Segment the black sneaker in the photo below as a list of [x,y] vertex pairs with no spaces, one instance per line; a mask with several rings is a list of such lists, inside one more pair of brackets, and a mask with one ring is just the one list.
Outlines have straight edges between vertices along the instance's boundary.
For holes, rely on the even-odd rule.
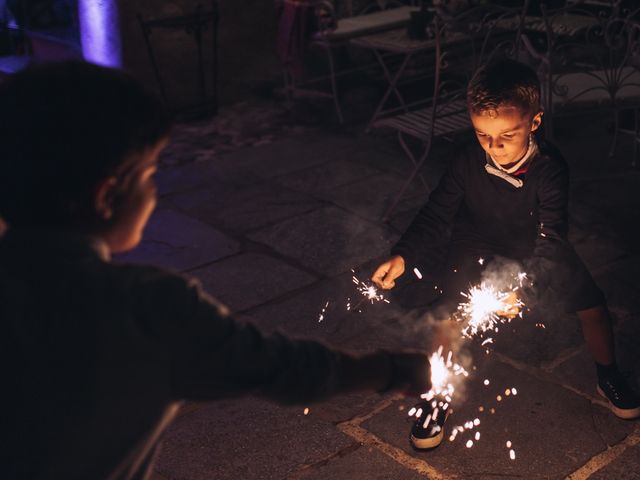
[[631,419],[640,417],[640,397],[629,386],[626,380],[620,373],[606,378],[600,379],[597,386],[598,393],[605,398],[608,402],[610,410],[618,417],[624,419]]
[[415,449],[424,450],[432,449],[440,445],[444,436],[444,425],[449,414],[450,408],[448,403],[433,398],[430,402],[424,401],[415,406],[417,418],[411,430],[410,440]]

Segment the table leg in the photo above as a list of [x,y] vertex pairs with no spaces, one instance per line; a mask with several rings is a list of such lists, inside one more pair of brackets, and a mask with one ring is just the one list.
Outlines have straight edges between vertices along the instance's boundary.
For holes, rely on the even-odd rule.
[[365,131],[367,133],[370,131],[373,124],[383,111],[389,97],[393,92],[406,113],[407,108],[403,98],[397,87],[397,83],[403,74],[409,61],[412,57],[412,53],[407,53],[396,73],[392,76],[382,56],[378,50],[373,50],[381,66],[386,79],[389,84],[389,86],[378,105]]

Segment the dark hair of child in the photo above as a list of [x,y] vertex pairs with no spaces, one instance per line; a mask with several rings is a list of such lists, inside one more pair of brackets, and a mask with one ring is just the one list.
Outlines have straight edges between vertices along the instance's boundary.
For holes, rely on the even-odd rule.
[[467,101],[470,111],[476,114],[486,113],[495,117],[498,108],[506,106],[515,107],[523,114],[534,115],[540,111],[540,84],[536,74],[528,65],[509,59],[502,59],[491,62],[480,68],[474,75],[467,88]]
[[9,78],[0,84],[0,143],[2,150],[0,157],[0,215],[11,225],[23,227],[66,227],[91,221],[91,190],[99,180],[111,175],[124,179],[135,167],[135,155],[154,145],[168,135],[171,123],[170,116],[157,96],[143,87],[126,73],[79,61],[34,66]]

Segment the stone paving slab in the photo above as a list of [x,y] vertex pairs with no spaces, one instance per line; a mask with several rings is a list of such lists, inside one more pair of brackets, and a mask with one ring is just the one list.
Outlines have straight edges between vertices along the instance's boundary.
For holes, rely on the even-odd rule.
[[[573,314],[567,314],[555,311],[537,311],[533,312],[525,312],[522,319],[516,318],[508,324],[500,326],[498,333],[490,333],[494,341],[491,350],[504,354],[515,360],[523,362],[529,365],[539,367],[553,360],[560,354],[568,349],[578,347],[584,344],[584,340],[578,318]],[[535,325],[542,322],[544,328]]]
[[[447,423],[446,438],[442,445],[432,452],[414,452],[409,444],[408,437],[410,422],[405,410],[412,404],[400,400],[361,425],[387,442],[427,462],[444,474],[477,479],[501,477],[546,478],[563,478],[607,447],[599,433],[603,429],[619,429],[621,437],[626,431],[626,424],[609,414],[602,416],[603,424],[594,425],[593,413],[603,409],[559,386],[545,382],[508,366],[497,363],[487,363],[467,384],[465,402],[457,407]],[[481,423],[476,429],[460,434],[452,443],[448,438],[451,428],[478,417]],[[506,441],[511,441],[516,455],[516,461],[509,460],[509,450],[506,446]],[[505,396],[504,389],[517,387],[517,396]],[[474,441],[475,430],[481,432],[480,441]],[[474,440],[473,448],[465,447],[468,440]],[[491,379],[488,387],[483,384],[484,378]],[[496,414],[490,414],[490,408],[496,408]],[[500,403],[496,399],[498,394],[503,395]],[[485,407],[483,412],[477,411],[480,406]]]
[[[356,182],[329,190],[325,190],[317,194],[321,197],[365,218],[379,222],[403,186],[405,180],[387,174],[371,176]],[[428,197],[428,191],[420,182],[413,182],[409,187],[397,207],[398,211],[403,211],[413,208],[417,208],[423,205]]]
[[636,445],[628,448],[614,461],[598,471],[589,477],[590,480],[636,480],[640,479],[640,446]]
[[[625,373],[630,373],[630,382],[637,390],[640,386],[640,352],[637,347],[638,338],[640,338],[640,327],[637,315],[628,315],[623,318],[616,319],[615,337],[617,358],[620,369]],[[571,357],[554,368],[553,373],[565,383],[588,395],[600,398],[595,389],[597,379],[594,362],[587,349],[585,345]]]
[[298,171],[275,178],[276,182],[293,190],[308,193],[315,193],[321,191],[356,182],[364,178],[382,173],[378,169],[365,165],[358,165],[357,163],[340,158],[320,165],[316,165],[304,170]]
[[[397,313],[392,306],[383,302],[370,303],[366,301],[362,303],[363,297],[352,280],[353,275],[368,283],[371,268],[363,268],[354,274],[350,271],[342,275],[316,283],[308,288],[282,300],[263,305],[245,314],[265,332],[281,331],[290,336],[318,339],[334,345],[340,344],[361,350],[375,348],[367,341],[352,340],[371,331],[388,330],[385,325]],[[354,306],[353,310],[347,310],[348,305]],[[396,338],[396,347],[400,344]],[[354,308],[360,303],[359,308]]]
[[353,441],[326,422],[315,417],[311,412],[306,417],[303,413],[303,407],[284,408],[253,398],[214,402],[176,420],[165,434],[164,447],[157,466],[159,473],[169,479],[209,480],[213,478],[221,480],[256,479],[270,480],[283,478],[301,465],[319,462],[334,453],[352,445]]
[[335,207],[326,207],[307,214],[289,219],[250,234],[249,237],[253,240],[267,245],[284,255],[292,258],[309,267],[327,276],[335,276],[367,261],[387,253],[398,237],[389,228],[380,226],[357,217]]
[[314,276],[267,255],[254,253],[243,253],[189,272],[200,280],[204,288],[222,302],[233,312],[245,310],[310,284],[317,280]]
[[366,478],[370,480],[424,480],[424,476],[402,466],[375,448],[362,446],[357,449],[315,468],[302,473],[298,478],[306,480],[348,479],[363,478],[366,471]]
[[319,208],[323,203],[309,196],[280,187],[264,183],[253,186],[246,186],[242,188],[229,188],[219,189],[214,186],[177,194],[169,197],[176,207],[192,216],[212,225],[217,225],[236,232],[243,232],[249,230],[255,230],[266,225]]
[[199,188],[207,185],[213,188],[226,186],[215,176],[215,162],[205,161],[207,162],[190,162],[182,165],[170,166],[160,166],[154,177],[158,189],[158,193],[161,198],[168,194]]
[[139,246],[131,252],[116,257],[117,261],[128,261],[154,265],[180,271],[191,269],[199,266],[239,252],[240,248],[239,244],[234,240],[213,227],[181,213],[162,207],[154,212],[145,230],[143,240]]
[[250,171],[259,176],[266,179],[275,177],[321,164],[335,159],[337,155],[347,151],[342,145],[346,145],[350,148],[355,148],[352,139],[342,136],[333,137],[329,134],[323,133],[293,138],[286,138],[265,146],[234,152],[224,156],[228,166],[241,171]]

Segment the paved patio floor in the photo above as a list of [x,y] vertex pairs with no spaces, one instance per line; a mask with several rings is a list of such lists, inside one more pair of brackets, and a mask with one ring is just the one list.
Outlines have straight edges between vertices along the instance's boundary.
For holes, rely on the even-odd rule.
[[[362,313],[346,313],[346,299],[355,295],[351,269],[366,280],[428,195],[416,184],[388,225],[379,219],[410,167],[392,136],[362,134],[359,128],[285,129],[263,141],[237,142],[236,148],[217,148],[212,128],[203,124],[180,127],[175,144],[168,151],[158,176],[162,198],[140,247],[124,259],[161,265],[200,278],[207,290],[228,305],[240,319],[254,322],[268,332],[276,330],[359,351],[381,348],[434,348],[429,322],[391,304],[366,305]],[[596,376],[575,316],[557,314],[541,320],[525,319],[512,322],[500,335],[490,355],[473,342],[464,349],[464,358],[472,373],[448,423],[448,428],[478,417],[481,426],[428,453],[412,451],[408,441],[409,421],[405,412],[414,401],[397,396],[351,395],[307,407],[280,407],[255,398],[186,404],[179,419],[167,431],[156,474],[157,480],[253,479],[478,479],[513,478],[640,479],[640,422],[619,420],[608,411],[595,391]],[[640,383],[640,171],[630,168],[631,145],[622,138],[616,158],[607,158],[610,136],[599,119],[583,118],[562,121],[557,142],[572,166],[570,238],[607,295],[616,323],[619,363]],[[433,187],[447,161],[448,146],[442,145],[423,175]],[[471,449],[465,446],[476,430],[482,434]],[[511,441],[517,458],[510,460],[506,442]],[[317,320],[327,301],[331,302],[322,323]],[[506,396],[504,390],[515,386],[519,394]],[[546,328],[535,328],[535,321],[543,321]]]

